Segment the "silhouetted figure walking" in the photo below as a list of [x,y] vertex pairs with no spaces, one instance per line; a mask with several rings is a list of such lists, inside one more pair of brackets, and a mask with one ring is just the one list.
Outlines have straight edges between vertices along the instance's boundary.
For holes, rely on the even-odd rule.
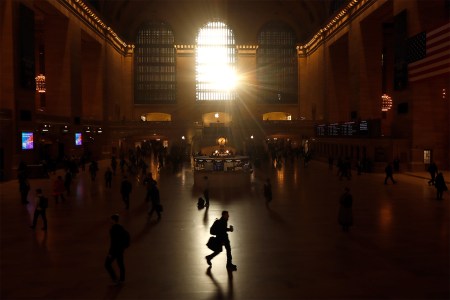
[[21,203],[24,204],[28,204],[29,202],[27,198],[28,198],[28,194],[30,189],[30,185],[28,180],[24,173],[20,173],[19,176],[18,180],[19,182],[19,189],[21,197]]
[[267,178],[265,183],[264,184],[264,196],[266,200],[267,204],[268,203],[272,201],[272,188],[270,180],[270,178]]
[[[227,254],[227,263],[226,268],[233,271],[237,270],[237,266],[232,263],[232,258],[230,242],[228,236],[228,232],[233,232],[234,229],[232,225],[228,227],[228,223],[229,215],[228,211],[222,211],[222,215],[221,218],[216,220],[211,227],[210,232],[211,234],[216,236],[216,237],[223,246],[225,246]],[[220,253],[222,252],[222,247],[220,247],[220,250],[215,251],[211,254],[205,257],[206,261],[209,266],[212,266],[211,260]]]
[[32,223],[33,224],[29,227],[33,229],[36,227],[37,223],[38,217],[41,216],[43,221],[43,225],[42,230],[47,230],[47,225],[46,210],[48,207],[48,199],[43,195],[42,190],[43,189],[36,189],[36,194],[35,209]]
[[448,190],[445,180],[442,173],[438,173],[438,175],[436,176],[434,185],[437,191],[437,198],[438,200],[442,200],[443,198],[443,192]]
[[431,162],[428,168],[428,171],[431,177],[431,178],[428,182],[429,185],[434,185],[435,183],[435,178],[438,172],[438,170],[437,165],[433,162]]
[[114,175],[116,174],[117,162],[117,160],[115,156],[112,156],[111,161],[111,166],[113,174]]
[[[110,245],[107,257],[104,264],[106,269],[114,283],[117,285],[124,282],[125,278],[124,251],[128,247],[130,242],[130,238],[128,233],[119,222],[119,214],[111,215],[111,221],[113,224],[110,229],[109,233],[110,237]],[[112,262],[116,261],[119,268],[119,280],[117,280],[117,276],[112,266]]]
[[386,176],[384,182],[385,186],[387,183],[388,179],[392,179],[391,180],[394,185],[396,182],[393,177],[393,169],[391,163],[387,163],[389,164],[385,167],[385,172]]
[[131,182],[127,179],[127,176],[124,176],[123,181],[122,181],[120,190],[122,197],[122,199],[125,204],[125,208],[128,209],[129,209],[130,201],[130,194],[132,190],[132,186]]
[[352,210],[353,199],[351,194],[350,193],[350,188],[346,187],[343,194],[341,195],[340,200],[340,206],[338,216],[338,221],[341,226],[343,231],[348,232],[351,225],[352,227],[353,223],[353,219]]
[[157,189],[156,181],[151,181],[148,193],[149,199],[151,204],[151,208],[150,206],[148,212],[148,216],[150,219],[154,212],[156,212],[159,221],[161,217],[162,207],[160,201],[160,195],[158,187]]

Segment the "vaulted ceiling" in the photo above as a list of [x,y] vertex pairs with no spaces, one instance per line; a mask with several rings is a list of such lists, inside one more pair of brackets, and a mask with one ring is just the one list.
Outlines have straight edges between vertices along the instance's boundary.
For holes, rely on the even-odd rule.
[[281,21],[291,26],[296,32],[298,43],[305,42],[322,27],[337,5],[342,4],[346,0],[216,0],[84,0],[93,7],[106,22],[123,38],[128,42],[133,43],[137,32],[143,24],[154,21],[164,22],[172,27],[177,44],[191,44],[195,42],[195,37],[198,29],[209,21],[214,20],[222,20],[234,30],[237,44],[252,44],[256,42],[257,35],[262,26],[271,21]]

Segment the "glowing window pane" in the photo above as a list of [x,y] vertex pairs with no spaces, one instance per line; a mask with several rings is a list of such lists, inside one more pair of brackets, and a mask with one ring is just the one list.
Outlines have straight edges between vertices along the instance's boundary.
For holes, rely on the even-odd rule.
[[197,37],[196,64],[196,100],[235,100],[236,73],[235,69],[236,53],[234,36],[232,31],[223,22],[210,22],[200,30]]

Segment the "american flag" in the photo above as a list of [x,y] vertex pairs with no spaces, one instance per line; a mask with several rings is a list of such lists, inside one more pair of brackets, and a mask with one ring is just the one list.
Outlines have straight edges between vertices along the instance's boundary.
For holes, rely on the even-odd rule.
[[450,23],[428,32],[427,33],[423,32],[407,40],[407,51],[408,73],[409,82],[417,81],[443,74],[450,73]]

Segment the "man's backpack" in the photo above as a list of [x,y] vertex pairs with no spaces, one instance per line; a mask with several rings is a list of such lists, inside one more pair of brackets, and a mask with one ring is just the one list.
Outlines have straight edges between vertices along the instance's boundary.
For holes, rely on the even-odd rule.
[[219,224],[218,219],[216,219],[210,228],[210,234],[213,235],[217,235],[219,232]]
[[198,209],[201,209],[205,207],[205,200],[201,197],[199,197],[198,200],[197,205]]
[[127,230],[123,229],[122,236],[122,245],[124,249],[128,248],[130,245],[131,239],[130,234]]

